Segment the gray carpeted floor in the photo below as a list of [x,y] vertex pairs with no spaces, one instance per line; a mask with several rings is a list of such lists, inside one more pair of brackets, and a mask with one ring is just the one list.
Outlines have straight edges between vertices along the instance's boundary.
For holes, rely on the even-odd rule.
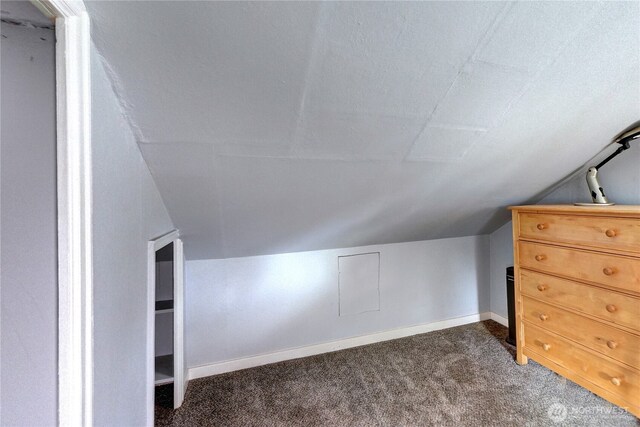
[[431,425],[480,426],[568,425],[587,426],[635,426],[640,424],[636,418],[584,389],[532,361],[526,366],[518,366],[514,360],[514,349],[504,342],[507,329],[492,320],[357,348],[190,381],[184,405],[176,412],[156,407],[157,426],[424,426]]

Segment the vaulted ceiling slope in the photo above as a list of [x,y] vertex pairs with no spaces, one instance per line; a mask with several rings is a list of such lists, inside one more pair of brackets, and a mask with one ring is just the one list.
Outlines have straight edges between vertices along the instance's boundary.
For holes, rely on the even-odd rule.
[[87,2],[95,45],[105,59],[127,115],[174,223],[185,236],[188,259],[235,257],[479,234],[490,232],[506,220],[505,205],[533,199],[598,153],[617,132],[640,117],[640,4],[615,2],[414,2],[410,3],[312,2],[91,2]]
[[14,23],[21,23],[27,26],[40,28],[44,27],[46,28],[53,27],[53,22],[28,1],[12,0],[11,1],[3,0],[0,4],[0,16],[2,20]]

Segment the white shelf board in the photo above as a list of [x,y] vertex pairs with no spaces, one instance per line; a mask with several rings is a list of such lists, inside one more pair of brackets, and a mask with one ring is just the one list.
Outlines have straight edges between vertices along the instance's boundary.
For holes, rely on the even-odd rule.
[[156,356],[155,359],[155,385],[159,385],[171,383],[173,382],[173,356],[171,353],[170,355]]

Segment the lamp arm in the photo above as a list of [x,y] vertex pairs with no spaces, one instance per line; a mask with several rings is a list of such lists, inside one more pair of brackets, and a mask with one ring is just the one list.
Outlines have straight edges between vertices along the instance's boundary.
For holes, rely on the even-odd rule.
[[625,141],[623,142],[622,142],[619,148],[601,162],[594,168],[599,169],[615,157],[624,151],[630,148],[630,146],[629,141]]

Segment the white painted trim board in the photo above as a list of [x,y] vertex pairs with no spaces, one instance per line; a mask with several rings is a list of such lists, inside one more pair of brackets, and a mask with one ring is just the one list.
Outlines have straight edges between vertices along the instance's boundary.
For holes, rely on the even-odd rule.
[[173,254],[174,298],[174,313],[173,317],[174,321],[174,340],[174,409],[180,407],[183,402],[188,380],[185,363],[184,350],[184,254],[183,242],[180,238],[176,238],[174,242]]
[[92,198],[91,107],[90,19],[81,0],[32,0],[33,4],[47,16],[55,20],[56,48],[56,115],[58,263],[58,425],[91,426],[93,422],[93,310]]
[[508,327],[508,319],[497,314],[493,312],[490,312],[490,318],[498,323],[499,323],[504,326]]
[[194,379],[231,372],[254,367],[326,353],[386,341],[449,328],[491,319],[503,324],[500,320],[506,321],[506,319],[491,312],[485,312],[424,324],[401,328],[324,343],[301,347],[283,350],[275,352],[193,367],[188,368],[188,379]]

